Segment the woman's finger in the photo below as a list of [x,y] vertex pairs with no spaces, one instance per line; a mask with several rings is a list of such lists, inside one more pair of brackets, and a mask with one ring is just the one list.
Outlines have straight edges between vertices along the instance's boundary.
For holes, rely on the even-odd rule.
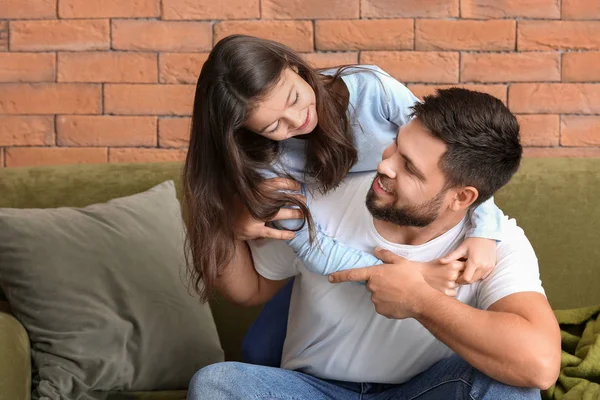
[[290,240],[294,238],[295,234],[291,231],[281,230],[270,228],[265,226],[265,227],[262,231],[261,237],[263,238],[267,238],[281,240]]
[[275,190],[283,190],[300,191],[301,187],[300,183],[294,180],[285,178],[274,178],[263,181],[263,185],[266,187]]
[[301,219],[303,218],[303,214],[301,210],[297,209],[289,208],[281,208],[278,212],[271,220],[271,221],[282,220],[290,220]]

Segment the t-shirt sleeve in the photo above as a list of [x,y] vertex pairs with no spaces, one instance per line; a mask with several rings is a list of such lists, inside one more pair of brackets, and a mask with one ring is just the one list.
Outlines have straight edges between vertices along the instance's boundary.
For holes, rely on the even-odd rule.
[[289,278],[298,274],[298,268],[297,266],[298,260],[293,250],[283,240],[267,239],[249,240],[248,242],[251,251],[255,269],[263,277],[270,280],[283,280]]
[[377,74],[377,77],[381,80],[382,84],[380,89],[382,93],[380,97],[384,103],[384,109],[387,119],[398,126],[404,125],[410,121],[411,107],[420,100],[404,85],[381,69],[381,73]]
[[540,278],[538,261],[532,246],[521,228],[517,227],[515,220],[509,220],[505,217],[502,230],[503,237],[507,239],[498,245],[498,255],[497,264],[490,276],[479,284],[477,295],[478,308],[485,310],[499,300],[509,295],[521,292],[537,292],[545,295]]

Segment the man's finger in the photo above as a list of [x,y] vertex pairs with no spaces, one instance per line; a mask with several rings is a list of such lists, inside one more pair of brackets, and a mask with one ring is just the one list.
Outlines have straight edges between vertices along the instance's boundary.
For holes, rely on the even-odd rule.
[[331,283],[352,282],[368,281],[372,275],[374,267],[366,267],[364,268],[360,268],[341,271],[329,275],[329,280]]
[[406,259],[388,250],[383,249],[378,247],[377,246],[374,250],[374,255],[382,261],[387,264],[389,264],[398,263],[406,260]]
[[440,263],[445,264],[447,264],[453,261],[458,260],[466,256],[467,252],[467,248],[461,245],[456,249],[449,254],[444,257],[440,259]]

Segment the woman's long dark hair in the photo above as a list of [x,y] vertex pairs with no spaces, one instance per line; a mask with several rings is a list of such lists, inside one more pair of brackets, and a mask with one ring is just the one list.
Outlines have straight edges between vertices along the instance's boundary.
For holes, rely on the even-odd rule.
[[320,182],[320,189],[325,192],[337,186],[357,160],[357,153],[347,120],[347,103],[332,88],[340,73],[327,80],[289,48],[279,43],[248,36],[234,35],[223,39],[215,45],[201,71],[196,88],[189,145],[184,172],[184,197],[187,230],[186,253],[193,286],[205,302],[211,295],[221,270],[231,261],[235,250],[234,224],[237,201],[246,206],[253,217],[260,221],[272,218],[282,206],[292,204],[299,206],[304,213],[306,222],[312,230],[312,221],[304,204],[286,193],[268,191],[260,186],[265,179],[259,171],[271,169],[279,154],[279,143],[249,131],[242,126],[258,101],[279,82],[285,69],[294,67],[315,91],[318,126],[307,136],[306,174]]

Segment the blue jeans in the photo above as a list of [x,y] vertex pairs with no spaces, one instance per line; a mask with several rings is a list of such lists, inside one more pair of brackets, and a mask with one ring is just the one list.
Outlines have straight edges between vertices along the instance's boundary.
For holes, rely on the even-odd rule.
[[480,400],[537,400],[541,398],[540,390],[529,388],[519,388],[503,384],[483,374],[456,355],[437,363],[427,370],[401,385],[383,384],[355,383],[325,380],[300,372],[271,367],[232,362],[213,364],[198,371],[191,380],[187,400],[209,399],[214,400],[250,400],[255,399],[306,400],[332,399],[341,400],[379,400],[390,399],[413,400],[446,400],[457,399]]
[[279,292],[264,305],[259,315],[249,328],[242,343],[242,358],[245,363],[275,367],[280,367],[283,345],[285,340],[287,329],[287,323],[292,289],[294,280],[289,281]]

